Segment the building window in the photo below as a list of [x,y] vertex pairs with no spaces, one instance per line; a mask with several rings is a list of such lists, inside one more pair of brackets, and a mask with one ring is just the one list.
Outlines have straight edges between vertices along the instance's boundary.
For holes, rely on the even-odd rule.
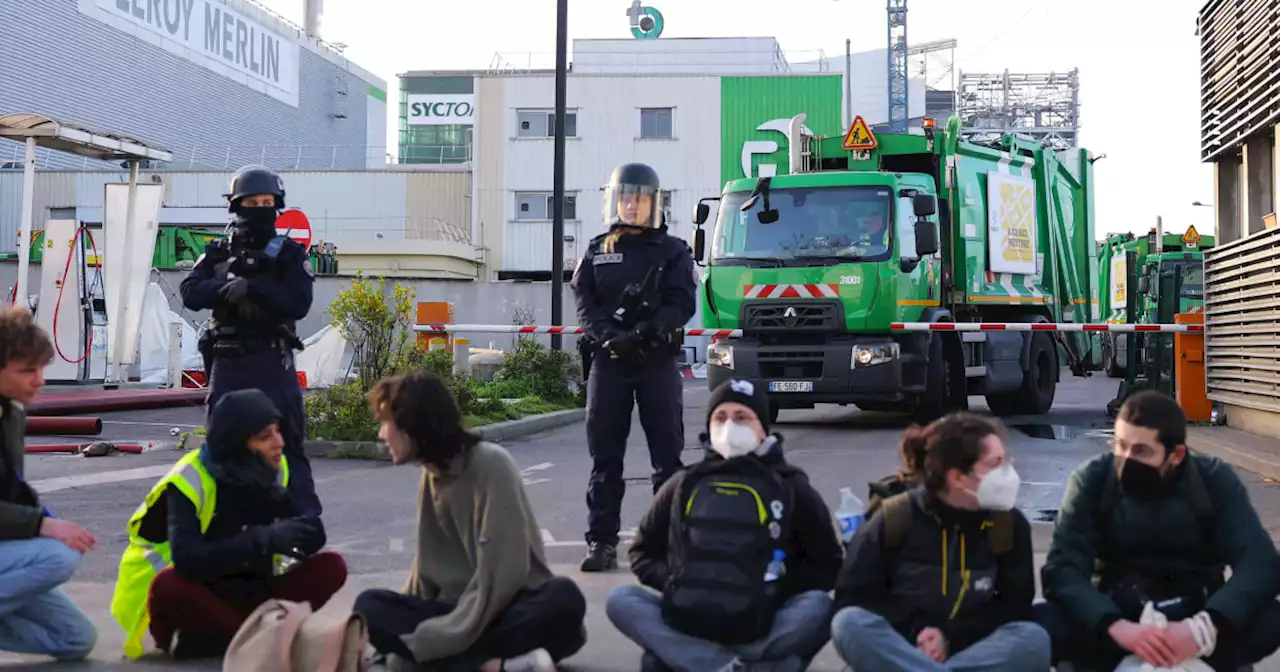
[[[523,138],[554,138],[555,126],[555,112],[550,110],[538,109],[540,110],[517,110],[517,136]],[[576,111],[570,111],[566,113],[565,126],[565,137],[577,137],[577,130],[576,125],[577,115]]]
[[640,135],[641,139],[673,139],[673,108],[641,108],[641,131]]
[[661,190],[661,200],[663,208],[663,224],[671,225],[676,222],[672,215],[673,199],[672,190]]
[[[554,198],[552,193],[546,192],[517,192],[515,196],[516,212],[516,221],[551,221],[554,207]],[[566,194],[564,198],[564,220],[569,221],[576,220],[576,194]]]

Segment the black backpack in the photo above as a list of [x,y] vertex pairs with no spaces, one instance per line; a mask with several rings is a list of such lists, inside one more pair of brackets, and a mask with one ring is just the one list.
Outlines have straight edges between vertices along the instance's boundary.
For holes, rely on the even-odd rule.
[[765,581],[765,576],[776,550],[788,550],[793,509],[793,492],[779,471],[753,455],[724,460],[706,460],[692,467],[681,482],[672,513],[669,563],[670,575],[663,591],[662,612],[665,623],[688,635],[723,644],[740,644],[756,641],[770,631],[777,606],[779,580]]
[[[914,505],[910,502],[910,492],[903,492],[884,500],[881,506],[884,513],[885,520],[883,548],[887,551],[893,551],[900,547],[912,525]],[[992,552],[998,557],[1011,552],[1014,547],[1014,520],[1012,511],[989,511],[990,523],[983,523]]]

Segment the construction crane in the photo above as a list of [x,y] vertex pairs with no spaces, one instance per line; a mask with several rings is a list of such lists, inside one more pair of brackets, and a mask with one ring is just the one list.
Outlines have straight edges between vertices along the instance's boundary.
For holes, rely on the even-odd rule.
[[890,133],[907,133],[909,116],[908,72],[907,15],[907,0],[887,0],[887,73],[888,95],[888,124]]

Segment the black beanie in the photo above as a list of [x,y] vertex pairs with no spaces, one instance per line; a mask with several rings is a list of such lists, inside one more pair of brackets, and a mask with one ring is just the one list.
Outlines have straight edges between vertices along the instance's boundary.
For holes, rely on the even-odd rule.
[[245,450],[248,439],[274,423],[279,423],[281,414],[268,396],[258,389],[245,389],[227,393],[221,397],[215,406],[208,423],[206,442],[215,457],[230,456]]
[[730,379],[717,387],[712,391],[707,405],[707,412],[706,431],[710,431],[710,420],[717,407],[726,402],[736,402],[750,407],[756,414],[766,434],[769,430],[769,404],[767,395],[761,384],[757,382],[743,379]]

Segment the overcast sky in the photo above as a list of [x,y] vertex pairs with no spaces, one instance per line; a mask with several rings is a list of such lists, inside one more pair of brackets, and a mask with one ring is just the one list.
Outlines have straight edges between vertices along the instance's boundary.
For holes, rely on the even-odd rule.
[[[1146,232],[1162,214],[1168,232],[1179,232],[1192,223],[1203,232],[1212,232],[1212,209],[1191,206],[1191,201],[1213,202],[1211,168],[1199,160],[1199,65],[1195,21],[1201,0],[1168,0],[1158,3],[1088,0],[1067,3],[1042,0],[909,0],[908,41],[912,44],[948,38],[957,39],[956,68],[971,72],[1037,72],[1081,70],[1081,145],[1108,157],[1095,164],[1097,230]],[[348,44],[347,56],[389,81],[388,101],[396,100],[395,74],[414,69],[484,69],[500,51],[512,61],[531,58],[538,65],[554,64],[555,2],[502,0],[325,0],[322,30],[325,40]],[[854,52],[884,48],[886,38],[885,0],[650,0],[665,16],[665,37],[774,36],[795,60],[807,60],[822,49],[830,58],[843,54],[846,37],[852,40]],[[630,36],[625,12],[631,0],[570,0],[569,33],[573,38],[621,38]],[[304,0],[258,0],[301,25]]]

